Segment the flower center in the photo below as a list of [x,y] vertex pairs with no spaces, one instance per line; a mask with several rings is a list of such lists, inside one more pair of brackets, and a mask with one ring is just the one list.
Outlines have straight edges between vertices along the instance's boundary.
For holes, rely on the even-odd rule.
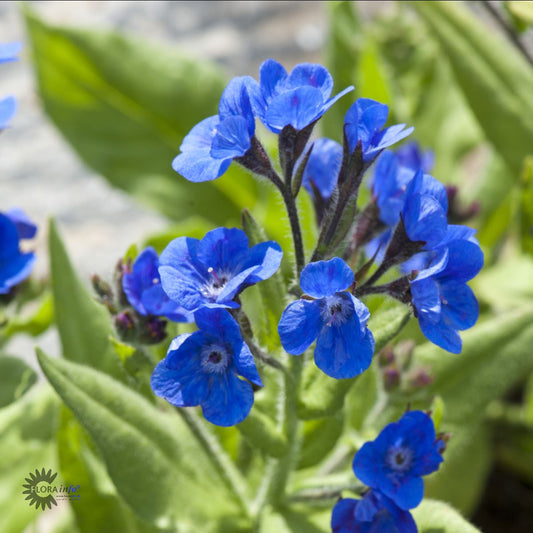
[[211,277],[204,286],[201,291],[204,296],[212,300],[216,300],[218,296],[231,276],[227,275],[229,274],[219,272],[218,275],[212,267],[209,267],[207,270]]
[[230,359],[230,354],[225,347],[217,344],[212,344],[205,347],[201,354],[201,363],[203,370],[207,373],[215,373],[219,374],[224,372],[228,367]]
[[394,445],[389,448],[386,457],[386,462],[389,467],[393,470],[397,472],[404,472],[411,468],[413,460],[413,453],[411,449],[401,445]]
[[329,326],[338,326],[345,323],[350,313],[350,306],[348,301],[341,296],[337,295],[333,295],[325,298],[325,304],[322,311],[322,316],[328,327]]

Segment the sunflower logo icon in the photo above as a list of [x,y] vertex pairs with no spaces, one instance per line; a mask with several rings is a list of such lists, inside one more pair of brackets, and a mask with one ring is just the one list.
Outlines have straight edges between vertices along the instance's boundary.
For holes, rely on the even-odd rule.
[[52,494],[52,484],[58,473],[52,473],[51,468],[47,471],[43,467],[40,472],[37,468],[34,473],[30,473],[28,478],[25,478],[26,484],[22,485],[25,490],[22,493],[27,495],[25,500],[30,500],[29,504],[30,506],[34,505],[37,510],[41,507],[43,511],[47,507],[51,510],[52,504],[57,506],[57,503]]

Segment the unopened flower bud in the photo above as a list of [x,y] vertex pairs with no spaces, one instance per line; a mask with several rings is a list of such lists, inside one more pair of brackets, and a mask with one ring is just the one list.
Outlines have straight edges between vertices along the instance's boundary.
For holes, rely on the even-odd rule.
[[397,367],[393,364],[385,368],[383,374],[383,379],[385,390],[389,391],[395,389],[399,386],[400,382],[400,376],[401,378],[400,372]]

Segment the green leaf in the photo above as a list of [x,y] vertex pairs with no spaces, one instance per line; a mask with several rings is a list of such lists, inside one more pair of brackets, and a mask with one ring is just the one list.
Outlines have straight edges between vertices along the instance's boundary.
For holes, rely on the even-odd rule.
[[528,25],[533,25],[533,2],[529,1],[507,1],[503,3],[505,7],[512,15]]
[[114,332],[111,325],[108,310],[92,298],[85,287],[76,275],[57,230],[55,222],[51,220],[49,230],[49,247],[50,253],[52,286],[56,321],[65,357],[77,362],[99,369],[123,381],[127,379],[110,339]]
[[[457,3],[443,2],[411,2],[410,5],[416,10],[426,23],[439,43],[442,51],[450,62],[457,81],[478,121],[495,150],[500,153],[517,178],[521,170],[524,157],[532,152],[533,140],[533,104],[531,100],[533,89],[533,69],[517,51],[501,37],[493,34],[490,40],[487,39],[487,28],[479,24],[476,19]],[[503,123],[509,127],[502,127]]]
[[14,357],[4,356],[0,356],[0,408],[4,407],[17,400],[27,392],[37,380],[37,374],[23,361]]
[[303,426],[303,433],[301,439],[302,443],[298,468],[305,468],[313,466],[322,460],[328,453],[332,451],[342,432],[343,426],[343,413],[336,413],[334,416],[308,421]]
[[[178,420],[176,416],[170,416],[160,411],[136,393],[104,374],[93,369],[60,359],[51,359],[38,350],[39,363],[49,381],[97,446],[109,474],[120,496],[130,508],[144,520],[159,527],[173,527],[181,520],[186,522],[201,518],[206,521],[215,514],[221,512],[237,514],[234,503],[219,480],[208,467],[209,459],[199,448],[194,438]],[[205,507],[205,501],[209,501],[209,508]]]
[[480,531],[469,523],[452,507],[443,502],[429,499],[425,499],[417,508],[412,511],[413,516],[417,524],[420,533],[480,533]]
[[7,337],[20,333],[24,333],[34,337],[39,335],[46,331],[53,321],[54,316],[52,295],[48,291],[40,301],[37,310],[29,316],[16,316],[11,319],[1,333]]
[[[326,64],[334,81],[333,95],[351,85],[355,85],[356,75],[362,31],[355,3],[347,1],[326,2],[325,6],[329,11],[329,23],[326,48]],[[354,100],[354,94],[349,94],[339,100],[320,121],[320,127],[323,135],[336,140],[342,143],[342,126],[344,122],[344,117],[348,109]]]
[[463,352],[458,355],[445,354],[438,347],[428,344],[415,349],[413,363],[430,367],[435,380],[426,390],[429,397],[438,394],[444,402],[445,410],[441,425],[441,430],[451,432],[453,436],[445,453],[445,460],[439,471],[428,479],[428,494],[450,502],[456,507],[468,514],[474,508],[483,489],[483,482],[490,466],[489,435],[483,425],[487,404],[501,397],[533,370],[530,348],[533,342],[533,307],[527,306],[495,316],[463,334]]
[[379,54],[378,49],[373,39],[368,35],[366,35],[362,45],[358,66],[358,84],[357,82],[358,97],[369,98],[376,100],[384,104],[390,105],[392,102],[392,98],[382,59]]
[[72,505],[73,510],[80,533],[155,533],[162,530],[142,522],[126,505],[118,495],[115,487],[109,478],[101,461],[90,439],[73,417],[67,410],[63,408],[60,429],[58,435],[58,445],[61,476],[67,485],[81,485],[80,493],[81,501]]
[[57,471],[57,448],[54,439],[58,423],[58,402],[49,386],[35,387],[19,400],[0,410],[0,477],[2,481],[0,487],[0,531],[8,533],[22,533],[36,517],[35,507],[31,507],[22,494],[22,485],[29,473],[44,467]]
[[113,32],[94,32],[47,25],[26,8],[25,13],[40,94],[46,112],[86,164],[105,177],[113,185],[123,189],[175,221],[193,216],[202,216],[216,224],[226,224],[229,220],[238,221],[239,207],[252,206],[256,198],[256,187],[252,178],[240,169],[232,168],[224,177],[212,182],[196,184],[187,181],[172,170],[171,165],[183,138],[196,123],[216,113],[218,101],[226,82],[220,72],[210,65],[175,52],[167,47],[157,46]]
[[256,409],[254,409],[245,420],[236,426],[237,428],[253,447],[262,450],[269,455],[276,457],[283,457],[287,452],[287,441],[270,418]]
[[511,310],[533,301],[533,258],[523,255],[508,257],[494,266],[483,270],[471,283],[473,289],[477,297],[488,304],[496,311]]
[[524,169],[521,176],[520,207],[520,231],[522,250],[533,257],[533,157],[528,157],[524,162]]

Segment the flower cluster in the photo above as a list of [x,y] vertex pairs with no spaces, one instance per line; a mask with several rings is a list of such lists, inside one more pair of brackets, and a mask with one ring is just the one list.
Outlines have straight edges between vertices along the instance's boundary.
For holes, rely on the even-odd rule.
[[282,252],[278,244],[272,241],[260,243],[250,248],[247,235],[240,229],[218,228],[207,233],[202,240],[185,237],[178,238],[169,243],[161,255],[157,272],[154,252],[135,269],[142,257],[137,260],[130,278],[124,278],[125,288],[134,288],[128,297],[142,309],[166,309],[175,314],[177,309],[182,315],[192,316],[199,330],[192,334],[183,334],[173,340],[166,356],[155,368],[151,381],[154,392],[177,407],[201,406],[205,418],[218,426],[232,426],[245,420],[253,404],[253,385],[263,386],[254,359],[237,323],[229,311],[239,308],[238,296],[245,288],[271,277],[281,264]]
[[423,411],[413,411],[405,413],[400,420],[386,426],[374,441],[365,443],[353,458],[353,473],[370,489],[360,500],[350,499],[341,499],[333,509],[331,525],[334,533],[378,532],[417,533],[416,525],[409,511],[419,505],[424,495],[424,483],[422,476],[427,475],[437,470],[443,460],[444,441],[437,437],[432,419]]

